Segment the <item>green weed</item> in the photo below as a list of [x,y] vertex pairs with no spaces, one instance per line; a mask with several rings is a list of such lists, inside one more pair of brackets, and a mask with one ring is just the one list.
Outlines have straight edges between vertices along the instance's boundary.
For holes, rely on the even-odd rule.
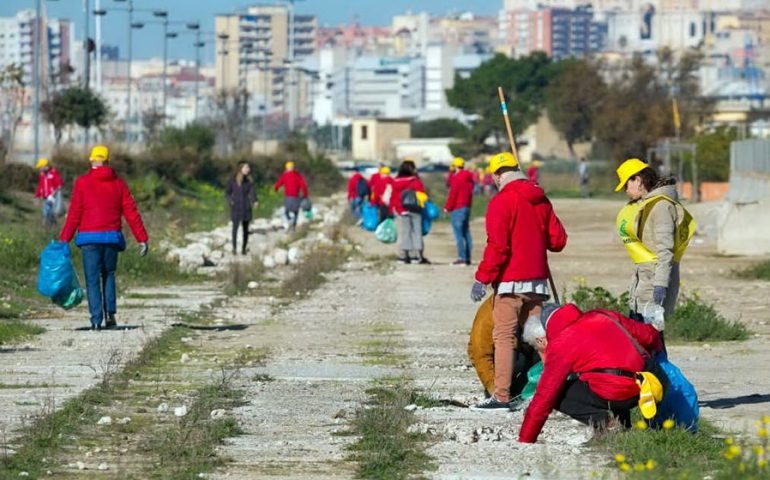
[[713,306],[704,302],[697,294],[680,296],[679,303],[671,316],[666,319],[666,338],[672,340],[695,341],[727,341],[746,340],[751,333],[743,324],[725,319]]
[[734,273],[740,278],[750,279],[757,280],[770,280],[770,260],[766,260],[755,264],[743,270],[740,270]]
[[319,246],[307,253],[303,260],[294,269],[290,277],[283,282],[278,293],[285,298],[293,297],[298,298],[303,298],[322,285],[327,281],[325,275],[339,268],[346,260],[348,254],[339,248],[333,245],[331,246]]
[[19,320],[0,320],[0,345],[5,345],[19,341],[32,336],[42,334],[46,330],[42,327]]
[[582,311],[586,311],[594,309],[605,309],[624,313],[628,311],[628,292],[623,292],[620,296],[616,296],[602,287],[589,287],[581,283],[576,290],[570,295],[570,301],[578,306]]

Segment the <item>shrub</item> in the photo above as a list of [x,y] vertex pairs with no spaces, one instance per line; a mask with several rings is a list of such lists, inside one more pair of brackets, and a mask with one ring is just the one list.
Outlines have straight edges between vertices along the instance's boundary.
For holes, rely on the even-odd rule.
[[624,292],[619,296],[615,296],[610,292],[602,287],[589,287],[581,283],[575,292],[570,297],[570,301],[578,306],[583,311],[595,309],[605,309],[620,312],[626,314],[629,310],[629,297],[628,292]]
[[726,320],[713,306],[702,301],[696,293],[692,295],[681,295],[677,306],[673,314],[666,319],[666,338],[674,340],[695,341],[705,341],[709,340],[723,341],[746,340],[749,336],[749,331],[744,325],[737,322]]
[[770,259],[762,262],[755,264],[743,270],[735,272],[739,278],[753,279],[760,280],[770,280]]

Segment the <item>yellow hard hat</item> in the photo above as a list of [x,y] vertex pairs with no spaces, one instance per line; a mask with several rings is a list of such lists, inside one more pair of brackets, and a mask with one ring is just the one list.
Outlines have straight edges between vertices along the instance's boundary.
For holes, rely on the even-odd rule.
[[389,175],[391,174],[391,170],[390,167],[386,166],[384,166],[380,168],[379,173],[382,175]]
[[39,159],[38,159],[35,165],[36,170],[37,169],[41,169],[47,167],[49,164],[49,160],[46,158],[41,158]]
[[109,151],[107,147],[103,145],[97,145],[92,148],[89,158],[91,162],[109,162]]
[[616,172],[619,178],[619,182],[615,189],[615,193],[623,189],[630,178],[634,176],[649,166],[648,164],[636,158],[632,158],[625,161],[617,168]]
[[295,164],[293,161],[289,161],[285,163],[285,170],[292,170],[295,168]]
[[452,165],[455,167],[460,168],[464,168],[465,162],[463,158],[459,157],[455,157],[453,160]]
[[502,152],[495,155],[490,159],[490,164],[489,168],[491,173],[496,173],[500,169],[504,167],[517,167],[518,163],[516,159],[512,153],[508,152]]
[[638,404],[643,417],[647,419],[653,418],[657,412],[657,403],[661,402],[663,398],[663,388],[661,382],[653,373],[644,371],[636,375],[643,377],[641,379],[637,378],[636,382],[640,389],[640,395]]

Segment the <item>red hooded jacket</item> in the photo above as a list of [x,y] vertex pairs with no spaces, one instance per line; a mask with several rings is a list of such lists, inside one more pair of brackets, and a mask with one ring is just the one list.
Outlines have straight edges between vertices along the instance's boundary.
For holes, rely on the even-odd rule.
[[356,171],[349,180],[347,187],[347,193],[348,191],[347,197],[350,202],[358,197],[357,187],[359,180],[365,180],[361,173]]
[[546,326],[546,337],[548,341],[545,352],[544,368],[533,399],[526,412],[519,436],[519,442],[534,443],[549,415],[556,406],[566,385],[566,378],[571,373],[581,373],[580,380],[587,382],[590,390],[603,399],[619,401],[631,398],[639,394],[639,389],[634,379],[607,373],[582,373],[597,369],[611,368],[635,372],[643,369],[644,361],[627,335],[608,316],[617,320],[644,349],[656,352],[662,350],[660,335],[652,326],[632,320],[618,313],[606,310],[593,310],[583,313],[573,304],[568,304],[553,313]]
[[294,170],[289,170],[284,172],[274,185],[274,188],[277,192],[282,186],[284,189],[284,197],[297,197],[302,196],[306,198],[309,197],[307,185],[304,177],[298,172]]
[[[394,180],[390,175],[383,175],[378,173],[374,173],[369,181],[371,193],[371,199],[374,204],[380,206],[385,206],[385,201],[383,197],[388,186],[393,186]],[[391,190],[391,197],[389,205],[392,207],[393,203],[393,195]]]
[[393,188],[392,186],[391,206],[392,210],[399,215],[406,212],[401,203],[401,195],[403,191],[410,189],[414,190],[417,192],[425,192],[424,186],[418,176],[407,176],[405,177],[396,177],[392,182]]
[[35,197],[45,199],[59,189],[63,187],[63,182],[60,175],[56,169],[52,167],[50,167],[47,172],[42,170],[40,171],[37,188],[35,193]]
[[559,252],[566,246],[567,235],[551,204],[539,186],[527,180],[514,180],[507,184],[491,201],[487,209],[486,220],[487,243],[475,277],[480,283],[496,285],[503,282],[535,280],[548,278],[549,272],[546,251]]
[[76,232],[107,232],[120,231],[122,227],[122,218],[124,216],[137,242],[147,242],[148,236],[133,198],[125,181],[117,176],[112,168],[108,166],[103,166],[90,169],[88,173],[77,178],[74,184],[71,201],[65,224],[60,234],[60,240],[68,242],[72,239]]
[[475,177],[473,173],[464,169],[459,169],[452,174],[449,180],[449,190],[444,209],[450,212],[458,209],[471,207],[472,203],[473,194],[475,186]]

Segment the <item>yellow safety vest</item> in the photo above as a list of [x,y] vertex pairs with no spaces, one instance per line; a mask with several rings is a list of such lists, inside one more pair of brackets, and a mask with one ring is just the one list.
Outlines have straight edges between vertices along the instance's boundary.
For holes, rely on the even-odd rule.
[[[647,199],[627,204],[619,213],[616,219],[616,224],[619,235],[632,260],[636,264],[657,262],[657,254],[641,242],[639,237],[654,205],[661,201],[666,201],[677,204],[674,200],[664,195],[657,195]],[[676,226],[674,244],[674,260],[679,262],[684,254],[696,228],[696,222],[690,213],[682,207],[684,214],[682,219]]]

